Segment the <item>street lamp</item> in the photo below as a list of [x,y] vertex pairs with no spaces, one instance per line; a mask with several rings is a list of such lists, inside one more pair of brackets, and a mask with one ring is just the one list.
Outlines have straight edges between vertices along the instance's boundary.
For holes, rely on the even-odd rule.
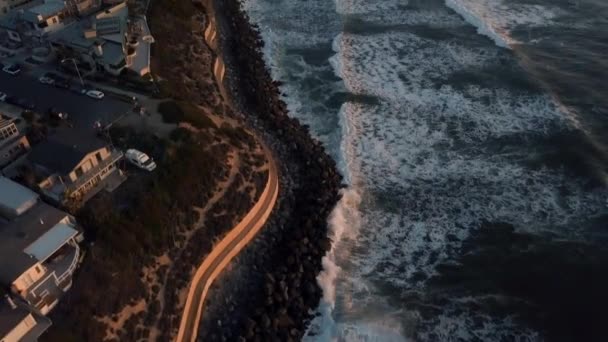
[[79,69],[76,62],[74,58],[65,58],[60,61],[62,64],[67,61],[72,61],[75,67],[79,78],[81,83],[81,85],[84,89],[84,84],[83,80],[79,71]]

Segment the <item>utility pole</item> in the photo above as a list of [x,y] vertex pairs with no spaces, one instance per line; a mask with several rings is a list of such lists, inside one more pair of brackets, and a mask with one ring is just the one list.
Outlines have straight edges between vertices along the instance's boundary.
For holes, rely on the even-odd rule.
[[74,58],[64,58],[66,59],[62,59],[61,62],[62,64],[67,61],[72,61],[72,62],[76,69],[81,85],[84,89],[84,84],[83,80],[79,71],[79,69],[76,62]]

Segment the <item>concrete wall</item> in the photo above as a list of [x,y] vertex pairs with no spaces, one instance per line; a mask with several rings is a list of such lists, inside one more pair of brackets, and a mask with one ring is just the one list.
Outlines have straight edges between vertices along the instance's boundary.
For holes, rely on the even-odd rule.
[[18,279],[14,281],[12,285],[13,289],[19,293],[23,296],[30,286],[44,276],[45,276],[46,270],[41,263],[37,263],[24,272]]
[[26,335],[37,323],[31,314],[29,314],[10,332],[2,339],[2,342],[17,342],[21,341],[22,337]]

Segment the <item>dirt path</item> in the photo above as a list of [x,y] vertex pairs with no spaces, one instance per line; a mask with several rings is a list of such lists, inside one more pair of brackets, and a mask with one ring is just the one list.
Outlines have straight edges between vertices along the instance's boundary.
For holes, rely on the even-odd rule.
[[[193,229],[188,230],[184,234],[185,239],[183,245],[180,247],[187,245],[196,230],[203,226],[206,214],[224,195],[229,187],[234,181],[239,171],[241,164],[239,154],[232,150],[228,162],[230,166],[230,170],[228,178],[224,181],[218,184],[216,193],[213,195],[203,208],[199,208],[195,207],[194,209],[199,215],[198,221],[193,225]],[[156,341],[160,335],[159,323],[165,308],[165,294],[168,278],[174,266],[174,262],[170,261],[168,270],[164,273],[163,280],[160,284],[160,289],[156,297],[160,304],[160,311],[156,318],[155,322],[151,327],[149,341]],[[184,251],[184,248],[180,248],[180,251],[176,259],[178,259]]]
[[279,190],[278,174],[275,162],[268,150],[264,149],[269,165],[268,179],[265,189],[256,203],[245,217],[217,244],[198,269],[190,286],[176,341],[181,342],[192,342],[196,340],[199,325],[203,312],[205,297],[212,283],[233,258],[250,242],[264,225],[275,205]]

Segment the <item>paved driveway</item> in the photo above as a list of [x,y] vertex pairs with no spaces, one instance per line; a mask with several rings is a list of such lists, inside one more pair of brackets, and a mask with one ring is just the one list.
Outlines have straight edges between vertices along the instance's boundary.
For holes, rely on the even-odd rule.
[[[75,93],[69,90],[43,84],[39,83],[35,77],[22,72],[16,77],[0,71],[0,91],[12,96],[24,98],[37,105],[36,111],[44,116],[50,107],[56,107],[68,113],[75,127],[86,129],[93,129],[94,122],[99,120],[104,125],[113,122],[121,116],[129,112],[132,108],[132,104],[124,102],[115,98],[108,96],[100,100],[92,99],[87,96]],[[79,85],[78,78],[71,81],[75,85]]]

